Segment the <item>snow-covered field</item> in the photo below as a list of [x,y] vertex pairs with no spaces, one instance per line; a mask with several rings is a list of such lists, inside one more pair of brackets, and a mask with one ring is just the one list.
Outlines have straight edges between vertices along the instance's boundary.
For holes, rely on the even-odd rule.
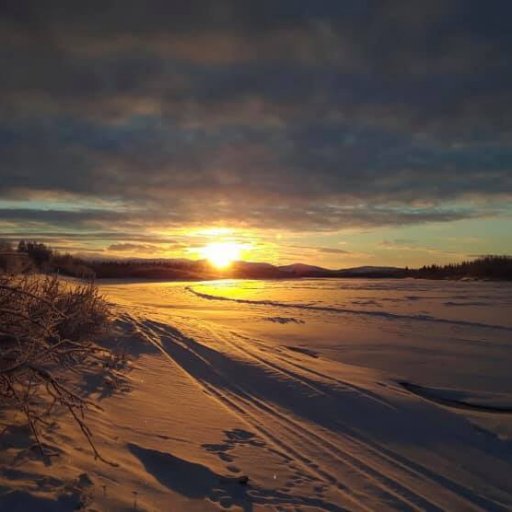
[[95,461],[72,421],[45,435],[45,442],[61,453],[45,463],[32,455],[15,431],[0,438],[4,451],[0,480],[1,488],[15,491],[0,495],[0,510],[71,511],[79,502],[88,511],[180,511],[243,510],[310,511],[461,510],[503,511],[512,509],[512,285],[504,283],[407,280],[309,280],[287,281],[224,281],[204,283],[102,283],[101,290],[115,306],[117,318],[112,340],[130,355],[131,366],[114,389],[96,385],[92,396],[104,409],[88,413],[99,450],[113,465]]

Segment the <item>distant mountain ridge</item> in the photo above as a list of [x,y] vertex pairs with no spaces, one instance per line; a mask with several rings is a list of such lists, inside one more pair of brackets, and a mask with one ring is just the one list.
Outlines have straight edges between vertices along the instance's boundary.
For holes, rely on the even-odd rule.
[[283,266],[278,267],[279,270],[292,274],[297,277],[337,277],[368,276],[370,275],[374,277],[380,276],[385,277],[396,277],[396,275],[404,272],[404,269],[396,267],[374,266],[364,266],[341,269],[328,269],[321,267],[299,263]]
[[89,263],[98,278],[122,278],[127,277],[138,278],[180,280],[193,280],[226,278],[269,279],[337,277],[402,277],[405,271],[396,267],[389,267],[367,266],[343,269],[329,269],[317,266],[300,263],[278,266],[269,263],[238,261],[233,263],[228,269],[220,270],[215,269],[205,260],[167,259],[132,259],[128,260],[94,260]]
[[185,281],[219,279],[284,279],[307,278],[419,278],[428,279],[489,280],[512,281],[512,255],[483,255],[471,260],[441,265],[425,265],[420,268],[404,268],[385,266],[363,266],[341,269],[327,269],[322,267],[300,263],[277,266],[263,262],[252,262],[238,261],[225,270],[214,269],[207,260],[126,258],[122,259],[90,258],[69,254],[62,254],[41,242],[20,240],[16,250],[10,242],[0,241],[0,272],[25,274],[35,272],[52,273],[88,279],[101,278],[121,279],[132,278],[163,281]]

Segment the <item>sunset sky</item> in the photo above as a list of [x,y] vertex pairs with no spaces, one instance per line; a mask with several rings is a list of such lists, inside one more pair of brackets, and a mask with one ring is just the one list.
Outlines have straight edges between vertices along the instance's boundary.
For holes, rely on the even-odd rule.
[[12,1],[1,2],[0,41],[0,239],[30,238],[49,243],[59,250],[99,257],[171,257],[200,258],[205,243],[237,243],[243,259],[285,264],[297,261],[339,268],[361,265],[411,265],[456,261],[483,254],[512,253],[512,2],[471,0],[451,1],[276,0],[190,1]]

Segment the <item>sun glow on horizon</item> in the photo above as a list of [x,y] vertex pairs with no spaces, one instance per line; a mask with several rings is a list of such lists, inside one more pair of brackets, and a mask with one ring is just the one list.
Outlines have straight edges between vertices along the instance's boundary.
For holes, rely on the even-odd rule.
[[228,268],[232,263],[240,258],[242,249],[242,245],[235,242],[213,242],[200,249],[200,253],[208,260],[211,265],[220,270]]

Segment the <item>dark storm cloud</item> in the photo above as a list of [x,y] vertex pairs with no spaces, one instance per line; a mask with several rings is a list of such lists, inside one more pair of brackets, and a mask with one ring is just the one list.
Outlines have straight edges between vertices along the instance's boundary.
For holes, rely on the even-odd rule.
[[[512,8],[509,2],[445,1],[291,1],[87,2],[70,6],[68,2],[3,1],[0,28],[0,194],[6,197],[55,192],[122,202],[124,209],[112,211],[2,210],[0,218],[21,222],[33,220],[51,226],[128,225],[140,227],[161,222],[171,225],[223,221],[267,228],[319,229],[456,220],[500,212],[484,205],[512,194],[512,75],[509,64],[512,37],[508,24]],[[465,207],[454,206],[453,201],[465,202]]]

